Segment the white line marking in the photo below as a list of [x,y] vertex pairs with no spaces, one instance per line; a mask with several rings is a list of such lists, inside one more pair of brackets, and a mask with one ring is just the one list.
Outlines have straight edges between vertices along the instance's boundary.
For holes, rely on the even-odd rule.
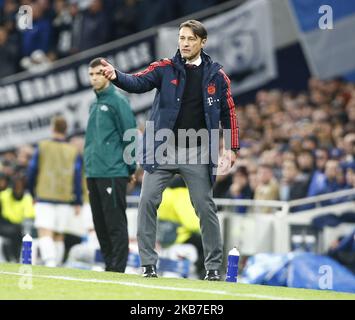
[[264,295],[243,293],[230,293],[226,291],[218,290],[209,290],[203,289],[187,288],[164,286],[152,285],[130,282],[109,280],[93,279],[86,279],[70,277],[63,276],[43,275],[32,275],[27,273],[25,274],[21,273],[0,271],[0,274],[6,275],[21,276],[25,276],[39,278],[51,279],[69,281],[85,282],[94,283],[99,283],[114,284],[128,286],[132,287],[132,286],[144,288],[164,290],[173,291],[181,291],[185,292],[187,291],[191,292],[211,294],[216,295],[220,295],[250,298],[267,299],[274,300],[297,300],[299,299],[288,297],[281,297],[268,295]]

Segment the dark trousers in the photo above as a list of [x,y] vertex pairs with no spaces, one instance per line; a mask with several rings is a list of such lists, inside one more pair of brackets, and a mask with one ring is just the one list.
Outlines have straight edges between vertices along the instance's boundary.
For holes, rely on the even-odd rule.
[[93,216],[94,227],[98,238],[102,255],[106,265],[106,271],[120,272],[124,272],[126,267],[129,249],[129,244],[127,223],[126,210],[126,194],[128,178],[121,177],[115,178],[88,178],[87,183],[88,187],[90,204]]
[[176,172],[180,173],[188,187],[192,204],[200,219],[200,224],[203,247],[205,270],[220,270],[222,265],[223,251],[219,220],[217,216],[217,208],[212,197],[212,186],[209,175],[209,170],[208,165],[204,164],[167,164],[161,166],[151,173],[145,171],[143,179],[138,212],[138,216],[137,237],[140,257],[142,266],[149,265],[156,265],[158,260],[158,255],[155,250],[157,223],[157,210],[162,200],[162,194],[171,179]]
[[18,262],[20,258],[22,242],[22,224],[13,224],[4,219],[0,218],[0,236],[5,238],[7,241],[3,245],[3,246],[0,250],[3,250],[4,254],[7,261],[14,261]]

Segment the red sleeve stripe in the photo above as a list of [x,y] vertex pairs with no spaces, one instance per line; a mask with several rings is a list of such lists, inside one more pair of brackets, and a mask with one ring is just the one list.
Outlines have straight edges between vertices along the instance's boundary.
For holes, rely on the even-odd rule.
[[140,72],[133,74],[133,76],[135,76],[139,77],[147,74],[153,71],[158,67],[164,67],[168,65],[172,65],[172,64],[171,60],[167,59],[164,59],[164,60],[151,63],[147,68]]
[[238,122],[236,114],[235,105],[232,97],[230,84],[230,80],[226,74],[223,69],[220,69],[220,72],[223,76],[227,84],[227,101],[229,109],[230,118],[231,136],[231,145],[232,149],[239,148],[239,131]]

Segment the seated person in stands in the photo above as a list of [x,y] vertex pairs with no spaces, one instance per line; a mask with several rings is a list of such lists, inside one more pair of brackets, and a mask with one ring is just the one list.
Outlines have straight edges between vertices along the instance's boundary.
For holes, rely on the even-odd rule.
[[[249,184],[248,173],[247,169],[245,166],[241,166],[237,168],[235,173],[233,174],[233,178],[232,183],[226,195],[228,198],[237,199],[253,199],[253,192]],[[247,207],[245,206],[238,206],[235,208],[235,212],[243,214],[247,212]]]
[[21,173],[16,173],[12,180],[12,188],[8,188],[4,191],[0,192],[0,237],[4,237],[6,241],[1,249],[5,257],[8,261],[19,262],[23,232],[23,224],[26,219],[33,219],[34,215],[33,200],[30,194],[25,193],[25,176]]
[[297,162],[289,159],[284,161],[282,165],[281,180],[280,182],[279,195],[281,201],[286,201],[298,199],[304,197],[304,189],[306,188],[306,184],[304,180],[302,180]]
[[307,150],[302,150],[298,156],[297,155],[297,160],[299,168],[300,168],[301,174],[304,180],[307,181],[307,186],[304,191],[306,193],[301,197],[309,197],[314,196],[320,194],[321,190],[324,188],[325,182],[326,177],[324,173],[316,169],[315,158],[312,152]]
[[[279,184],[274,176],[273,169],[270,165],[266,164],[261,164],[257,170],[257,183],[254,195],[254,200],[279,200]],[[273,209],[269,207],[257,207],[256,210],[261,213],[272,213]]]
[[204,257],[201,236],[199,219],[191,202],[189,192],[181,176],[177,175],[171,182],[169,186],[163,191],[162,200],[158,210],[158,241],[163,248],[175,244],[192,244],[196,249],[198,254],[198,258],[195,264],[197,273],[200,278],[203,279],[205,274],[204,263]]
[[[346,185],[345,176],[341,168],[338,160],[331,159],[326,162],[325,169],[325,176],[326,178],[324,182],[323,188],[319,190],[319,194],[323,194],[330,193],[346,189]],[[331,199],[333,200],[322,201],[322,206],[334,204],[342,202],[342,199]]]

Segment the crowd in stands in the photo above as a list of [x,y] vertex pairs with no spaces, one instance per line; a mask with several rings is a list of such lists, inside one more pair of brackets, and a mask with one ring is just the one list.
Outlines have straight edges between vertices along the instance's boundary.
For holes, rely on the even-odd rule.
[[[35,65],[46,63],[86,50],[149,28],[187,15],[207,8],[225,1],[226,0],[196,0],[192,1],[172,0],[168,1],[162,0],[0,0],[0,79],[20,71],[29,69]],[[19,7],[29,5],[32,9],[32,29],[22,30],[18,27],[17,22]]]
[[[278,200],[286,201],[313,196],[355,187],[355,85],[351,83],[346,83],[338,79],[326,81],[310,78],[308,87],[308,91],[294,94],[277,90],[259,91],[256,96],[255,102],[242,106],[238,106],[238,117],[240,130],[241,148],[235,172],[228,175],[218,177],[215,189],[215,197],[241,199]],[[244,207],[235,209],[241,213],[246,212]]]

